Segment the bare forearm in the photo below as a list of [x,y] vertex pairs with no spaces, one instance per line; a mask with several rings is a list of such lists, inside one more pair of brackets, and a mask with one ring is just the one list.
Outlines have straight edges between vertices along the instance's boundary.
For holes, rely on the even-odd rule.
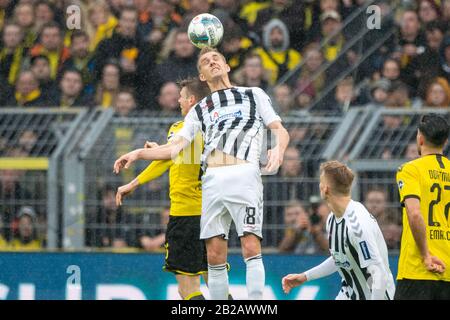
[[145,160],[169,160],[176,156],[180,150],[181,149],[177,146],[179,145],[170,144],[166,144],[155,148],[142,148],[137,150],[137,153],[138,159]]
[[426,236],[426,227],[422,216],[419,212],[415,214],[408,214],[408,219],[411,230],[415,241],[417,245],[422,256],[422,257],[426,257],[428,254],[428,248]]
[[289,143],[290,137],[289,139],[289,135],[286,129],[282,127],[274,130],[273,131],[276,137],[277,145],[276,147],[280,150],[280,152],[284,154],[285,151]]

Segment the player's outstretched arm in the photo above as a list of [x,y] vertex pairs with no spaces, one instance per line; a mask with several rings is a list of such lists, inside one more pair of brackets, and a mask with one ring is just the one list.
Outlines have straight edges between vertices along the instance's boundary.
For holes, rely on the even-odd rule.
[[371,292],[372,292],[371,296],[371,300],[384,300],[385,293],[388,283],[388,274],[383,268],[381,263],[370,264],[367,268],[368,272],[371,274],[372,280]]
[[289,135],[287,131],[282,124],[281,121],[273,121],[267,126],[275,136],[277,142],[276,146],[272,149],[268,151],[268,162],[265,168],[266,172],[272,172],[277,170],[280,166],[282,164],[285,151],[289,143]]
[[282,286],[285,293],[289,293],[291,289],[300,285],[308,281],[310,281],[328,276],[337,271],[337,268],[335,264],[334,260],[331,256],[319,265],[310,269],[305,272],[298,274],[290,274],[286,276],[282,279]]
[[436,273],[443,273],[446,267],[443,261],[442,261],[437,257],[431,255],[428,248],[426,233],[426,227],[420,209],[420,200],[413,198],[407,198],[404,202],[407,214],[408,220],[415,242],[418,247],[422,257],[424,265],[428,271]]
[[138,160],[165,160],[174,159],[178,155],[181,150],[187,146],[190,142],[186,139],[181,136],[176,136],[170,143],[158,147],[152,148],[145,148],[137,149],[126,154],[121,157],[115,161],[113,169],[114,173],[118,174],[122,168],[126,169],[130,167],[132,163]]

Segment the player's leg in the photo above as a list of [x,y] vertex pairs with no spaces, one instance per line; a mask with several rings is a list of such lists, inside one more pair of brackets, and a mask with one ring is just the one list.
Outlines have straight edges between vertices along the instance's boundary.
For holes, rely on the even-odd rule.
[[263,299],[263,292],[265,284],[265,271],[262,259],[261,248],[261,239],[254,234],[246,233],[240,238],[241,242],[242,252],[246,265],[246,282],[248,294],[248,299],[256,299],[260,300]]
[[178,282],[178,292],[183,299],[188,299],[205,300],[200,290],[200,279],[199,275],[207,272],[207,267],[205,247],[204,241],[199,239],[200,227],[200,216],[170,216],[166,234],[166,253],[164,270],[174,273]]
[[261,252],[261,247],[263,216],[263,187],[259,170],[260,169],[251,164],[233,166],[233,171],[228,174],[238,182],[226,195],[225,205],[229,211],[235,224],[237,233],[240,238],[243,257],[246,264],[246,281],[249,299],[262,299],[265,282],[265,272]]
[[206,240],[207,255],[208,263],[208,286],[212,300],[228,300],[229,285],[227,266],[227,253],[228,241],[221,236],[216,236]]
[[177,274],[176,277],[178,284],[178,291],[183,300],[205,300],[204,296],[200,290],[200,275],[191,276],[193,275],[185,275]]
[[226,172],[222,166],[217,168],[208,168],[205,174],[202,178],[202,213],[200,225],[200,238],[205,239],[207,255],[208,269],[208,286],[211,299],[216,300],[227,300],[229,287],[227,266],[226,262],[227,258],[228,235],[232,219],[225,207],[223,203],[224,184],[222,183]]

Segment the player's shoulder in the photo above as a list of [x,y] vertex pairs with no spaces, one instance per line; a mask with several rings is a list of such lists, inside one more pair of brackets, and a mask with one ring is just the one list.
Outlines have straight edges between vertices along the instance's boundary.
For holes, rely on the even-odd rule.
[[397,174],[400,174],[404,172],[415,171],[423,165],[423,158],[418,158],[404,163],[397,168]]
[[376,222],[375,218],[371,215],[365,206],[361,203],[357,201],[352,200],[346,216],[346,222],[348,226],[349,233],[358,238],[360,238],[363,236],[364,232],[368,232],[367,229],[373,226]]
[[178,129],[178,130],[182,128],[184,124],[184,122],[185,121],[182,120],[178,121],[172,124],[170,128],[171,130],[174,129]]

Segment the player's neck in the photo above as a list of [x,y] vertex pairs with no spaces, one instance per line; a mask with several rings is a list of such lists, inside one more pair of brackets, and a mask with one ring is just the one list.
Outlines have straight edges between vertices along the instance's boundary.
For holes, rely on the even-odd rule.
[[224,89],[231,88],[232,86],[228,78],[227,78],[219,77],[221,78],[213,79],[207,83],[209,87],[211,92],[213,92]]
[[440,148],[434,148],[426,146],[422,146],[421,151],[421,157],[433,154],[443,154],[443,150]]
[[337,218],[339,218],[343,216],[351,200],[350,196],[342,197],[343,196],[335,197],[334,196],[328,200],[328,204],[331,210]]

